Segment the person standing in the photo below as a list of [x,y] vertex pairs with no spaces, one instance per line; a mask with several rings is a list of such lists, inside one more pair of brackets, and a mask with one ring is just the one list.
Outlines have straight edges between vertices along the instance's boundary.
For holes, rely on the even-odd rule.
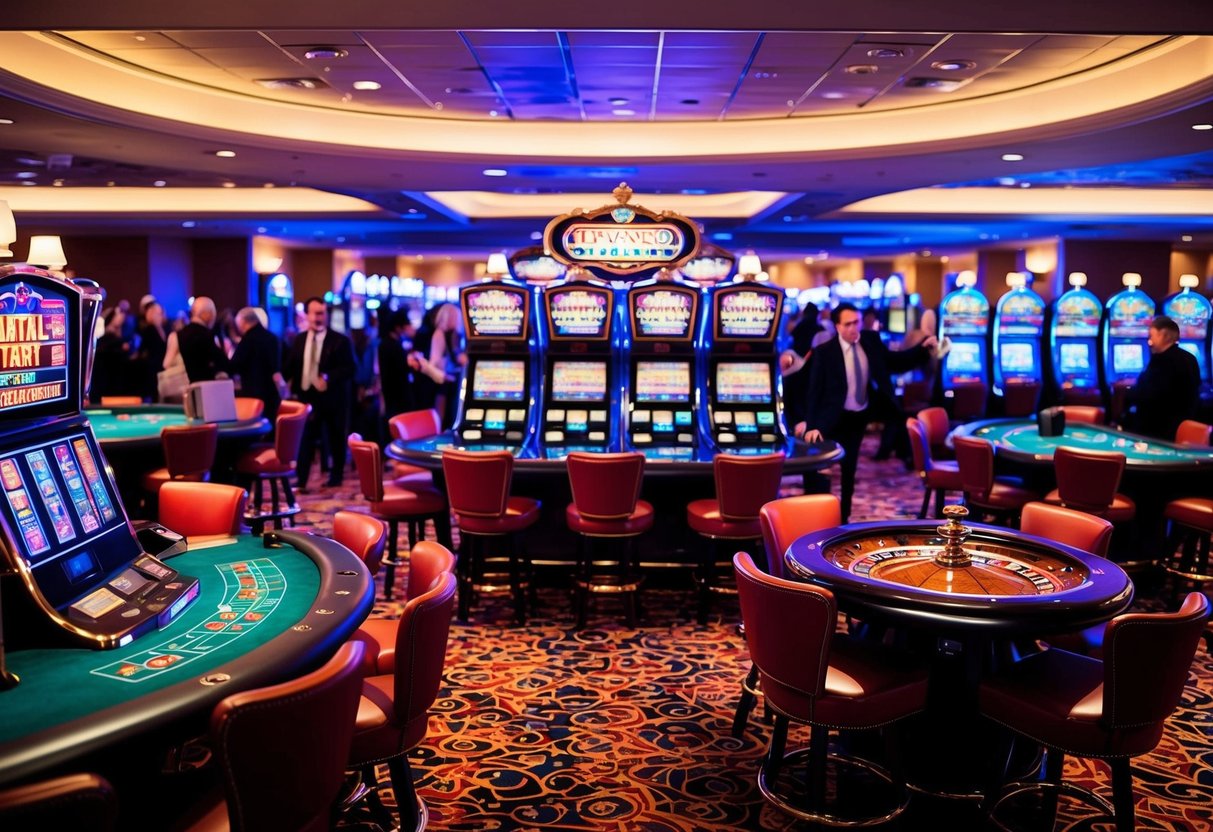
[[403,341],[409,323],[407,313],[401,309],[390,313],[385,323],[383,334],[378,346],[378,360],[384,415],[389,420],[396,415],[416,409],[413,372],[408,360],[408,352]]
[[277,336],[262,325],[256,307],[244,307],[235,315],[235,325],[241,336],[230,361],[231,372],[240,379],[239,388],[241,395],[258,399],[264,403],[264,416],[274,425],[280,404],[279,383],[282,379],[281,372],[281,345]]
[[1151,354],[1150,361],[1126,396],[1127,415],[1126,426],[1132,432],[1173,442],[1177,428],[1182,421],[1194,418],[1199,405],[1200,373],[1197,359],[1177,344],[1181,334],[1178,325],[1172,318],[1161,315],[1154,318],[1149,327],[1148,344]]
[[860,331],[861,317],[856,307],[849,303],[841,303],[830,315],[838,335],[816,346],[810,361],[805,420],[795,424],[794,435],[808,442],[816,442],[826,437],[842,445],[845,455],[840,465],[842,522],[849,523],[859,451],[867,424],[871,421],[894,418],[896,410],[890,372],[903,372],[928,361],[936,342],[934,336],[929,336],[917,347],[897,352],[889,351],[876,331]]
[[141,360],[141,394],[147,401],[156,401],[158,393],[157,375],[164,365],[167,349],[167,336],[165,328],[165,315],[163,307],[157,301],[153,300],[143,308],[143,322],[139,330],[139,347],[138,354]]
[[168,370],[180,357],[190,382],[209,381],[228,371],[228,357],[217,340],[214,326],[217,316],[215,304],[211,298],[204,296],[195,297],[190,309],[190,323],[169,337],[163,367]]
[[312,413],[305,425],[297,467],[298,486],[301,491],[306,488],[317,445],[321,445],[322,463],[327,459],[329,475],[326,485],[331,487],[341,485],[345,465],[348,415],[355,364],[351,342],[345,335],[329,330],[327,308],[321,297],[310,297],[304,303],[307,329],[294,339],[284,373],[296,398],[312,406]]
[[459,329],[459,310],[454,304],[444,303],[433,308],[427,315],[427,319],[417,334],[415,346],[420,355],[416,358],[422,374],[418,376],[418,403],[420,407],[431,406],[441,414],[443,427],[448,428],[453,424],[457,405],[459,377],[466,362],[466,356],[460,348]]

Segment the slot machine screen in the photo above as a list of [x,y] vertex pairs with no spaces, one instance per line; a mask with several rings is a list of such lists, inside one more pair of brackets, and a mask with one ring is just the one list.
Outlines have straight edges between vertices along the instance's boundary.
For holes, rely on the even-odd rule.
[[1035,356],[1031,344],[1011,342],[1000,345],[1000,366],[1003,373],[1012,374],[1034,374],[1036,370]]
[[633,299],[633,314],[636,326],[636,336],[642,338],[661,338],[684,339],[689,337],[694,300],[694,296],[686,292],[667,289],[653,289],[637,292]]
[[464,289],[462,300],[468,337],[476,338],[518,338],[524,336],[527,295],[525,290],[493,287]]
[[906,332],[906,309],[892,308],[888,310],[888,320],[887,331],[892,334],[899,334],[904,335]]
[[79,343],[75,335],[79,330],[79,297],[68,289],[55,287],[52,280],[35,275],[17,273],[8,275],[0,283],[0,418],[30,419],[68,415],[76,412],[79,398]]
[[558,402],[602,401],[606,399],[607,368],[605,362],[573,361],[554,361],[552,367],[551,392],[551,401]]
[[1195,343],[1188,341],[1178,342],[1178,346],[1188,352],[1200,361],[1200,355],[1199,346]]
[[954,341],[946,358],[947,369],[952,372],[965,373],[978,373],[982,372],[981,353],[980,355],[981,345],[977,343]]
[[1089,373],[1092,367],[1091,360],[1092,345],[1087,343],[1062,343],[1060,347],[1060,369],[1063,374]]
[[501,401],[522,401],[525,393],[525,366],[522,360],[481,360],[475,364],[473,379],[473,398],[478,400]]
[[769,293],[750,290],[740,290],[721,294],[718,298],[717,315],[717,334],[719,338],[749,339],[769,339],[775,326],[779,303],[776,296]]
[[578,338],[601,339],[606,337],[610,322],[609,291],[605,290],[575,288],[551,290],[547,295],[548,311],[554,338]]
[[685,362],[672,362],[638,361],[636,367],[635,398],[638,402],[654,403],[659,402],[689,402],[691,382],[690,365]]
[[1144,368],[1144,345],[1139,343],[1122,343],[1113,345],[1113,370],[1117,373],[1126,373],[1141,372]]
[[772,389],[771,365],[761,362],[720,362],[716,368],[716,398],[721,403],[762,403],[771,401],[773,396]]

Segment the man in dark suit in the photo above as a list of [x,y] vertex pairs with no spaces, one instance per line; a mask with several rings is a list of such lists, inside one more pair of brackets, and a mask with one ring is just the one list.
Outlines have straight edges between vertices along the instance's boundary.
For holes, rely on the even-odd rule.
[[1199,365],[1196,358],[1178,345],[1180,331],[1177,323],[1169,317],[1160,315],[1153,319],[1149,329],[1148,344],[1151,354],[1149,363],[1127,395],[1126,402],[1130,409],[1125,426],[1133,432],[1169,441],[1174,441],[1177,428],[1182,420],[1195,418],[1198,407],[1201,382]]
[[190,323],[176,333],[176,339],[169,339],[163,367],[168,368],[176,362],[179,354],[190,382],[214,380],[228,371],[228,360],[224,350],[219,346],[214,328],[217,313],[214,301],[207,296],[197,296],[190,307]]
[[297,467],[298,487],[305,490],[317,444],[322,444],[321,453],[327,453],[329,476],[326,486],[341,485],[345,465],[348,415],[355,364],[351,342],[345,335],[328,329],[327,309],[323,300],[312,296],[304,303],[308,329],[293,340],[287,362],[285,375],[296,398],[312,406],[313,410],[305,426]]
[[861,317],[856,307],[848,303],[842,303],[832,311],[831,319],[837,329],[837,337],[827,340],[815,349],[810,360],[804,421],[794,425],[794,434],[810,443],[826,438],[839,442],[846,453],[840,465],[841,481],[841,510],[843,523],[849,522],[859,450],[867,424],[871,421],[901,418],[895,403],[890,373],[901,373],[927,361],[936,344],[934,336],[929,337],[918,346],[901,352],[889,351],[876,331],[861,331]]
[[281,379],[281,345],[277,336],[262,325],[256,307],[245,307],[237,313],[235,322],[241,338],[234,351],[230,363],[232,373],[240,378],[239,390],[241,395],[261,400],[264,404],[264,416],[274,425],[281,399],[278,383]]

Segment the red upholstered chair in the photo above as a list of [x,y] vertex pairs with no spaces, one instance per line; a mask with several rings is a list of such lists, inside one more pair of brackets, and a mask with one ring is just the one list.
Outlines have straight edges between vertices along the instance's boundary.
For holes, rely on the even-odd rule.
[[1003,388],[1003,399],[1004,415],[1008,417],[1021,417],[1033,414],[1037,411],[1042,386],[1038,382],[1030,381],[1017,381],[1007,380]]
[[[254,444],[241,454],[235,466],[238,475],[253,484],[253,503],[246,517],[255,534],[261,534],[266,523],[272,520],[275,528],[281,529],[283,517],[291,517],[301,511],[293,492],[292,483],[305,424],[312,406],[296,401],[282,401],[276,418],[274,442]],[[271,503],[267,508],[264,504],[264,484],[268,481],[271,491]]]
[[1133,387],[1135,382],[1122,380],[1113,383],[1109,391],[1109,408],[1107,416],[1110,422],[1114,424],[1120,424],[1126,412],[1126,403],[1128,392]]
[[382,562],[387,540],[387,527],[382,520],[360,512],[343,510],[333,514],[332,539],[349,549],[363,561],[373,579],[377,574]]
[[264,415],[265,405],[264,401],[260,399],[251,397],[235,397],[235,404],[236,420],[242,422],[260,419]]
[[[1180,701],[1196,649],[1210,613],[1210,602],[1203,594],[1190,593],[1177,613],[1128,613],[1112,619],[1105,628],[1103,661],[1060,650],[1047,650],[1028,657],[983,680],[978,688],[981,713],[1047,749],[1045,784],[1055,791],[1064,791],[1090,799],[1115,818],[1117,832],[1132,832],[1135,828],[1131,758],[1152,751],[1163,735],[1165,723]],[[1062,781],[1064,754],[1109,760],[1114,801],[1111,806],[1091,793]],[[1013,783],[1003,788],[999,802],[1021,792],[1038,788],[1040,784]],[[990,812],[998,807],[992,793],[986,801]]]
[[778,497],[785,455],[780,453],[750,456],[717,454],[712,462],[717,497],[692,501],[687,507],[687,524],[705,540],[701,550],[699,573],[698,622],[706,625],[712,594],[737,592],[735,588],[720,584],[718,572],[722,543],[734,551],[740,543],[749,541],[755,547],[763,540],[759,514],[762,506]]
[[[838,497],[832,494],[807,494],[773,500],[761,507],[759,515],[768,573],[779,578],[785,577],[784,555],[794,540],[808,533],[841,525],[841,509]],[[735,738],[741,736],[750,712],[754,706],[759,688],[759,675],[757,666],[753,665],[742,686],[742,693],[734,718],[732,733]]]
[[1045,502],[1066,507],[1104,517],[1115,524],[1131,521],[1136,516],[1136,506],[1132,499],[1117,492],[1125,464],[1125,454],[1118,452],[1081,450],[1062,445],[1054,451],[1054,466],[1058,487],[1044,496]]
[[942,407],[929,407],[921,410],[917,413],[917,418],[922,425],[930,447],[932,458],[936,460],[954,460],[954,453],[947,443],[947,439],[951,428],[947,410]]
[[161,490],[159,500],[158,523],[188,538],[239,535],[243,530],[244,514],[248,496],[245,490],[237,486],[216,483],[171,481],[165,484]]
[[1163,512],[1169,526],[1168,542],[1166,550],[1169,554],[1165,567],[1167,572],[1172,578],[1177,592],[1184,585],[1200,590],[1204,585],[1213,581],[1213,572],[1210,568],[1211,537],[1213,537],[1213,499],[1201,497],[1188,497],[1170,501]]
[[[922,710],[926,704],[927,673],[884,645],[836,633],[838,612],[834,596],[824,587],[772,577],[759,570],[747,553],[737,553],[734,564],[748,649],[757,668],[768,705],[776,714],[768,752],[759,768],[759,790],[768,801],[798,818],[829,825],[869,825],[889,820],[901,813],[908,801],[900,774],[891,723]],[[891,770],[881,774],[898,788],[896,798],[887,806],[880,806],[877,794],[865,793],[861,801],[875,810],[867,817],[844,817],[826,802],[826,770],[829,730],[848,730],[885,728]],[[781,787],[777,777],[783,764],[806,754],[804,750],[784,756],[789,723],[793,721],[811,725],[807,805],[798,805]],[[836,757],[840,770],[847,762],[874,771],[875,767],[850,758]]]
[[[421,541],[410,551],[405,600],[410,601],[428,591],[443,574],[453,573],[456,561],[455,556],[445,547],[432,541]],[[392,673],[395,666],[396,637],[399,623],[399,619],[377,618],[367,618],[360,626],[352,638],[362,641],[367,650],[364,659],[364,675],[369,676]]]
[[1106,421],[1106,415],[1103,407],[1067,404],[1061,406],[1060,410],[1065,414],[1067,424],[1080,423],[1086,424],[1103,425]]
[[116,395],[114,396],[102,396],[100,400],[100,407],[106,408],[125,407],[137,407],[143,405],[144,401],[141,397],[137,396]]
[[[625,602],[626,619],[629,626],[635,626],[636,598],[642,579],[635,572],[635,542],[637,537],[653,527],[654,511],[651,504],[639,498],[646,458],[642,453],[573,453],[567,456],[567,468],[573,500],[566,508],[566,524],[579,535],[579,564],[576,582],[578,627],[585,627],[589,595],[601,593],[621,595]],[[595,573],[594,547],[596,543],[617,546],[618,553],[609,565],[616,569],[613,575]]]
[[1039,498],[1037,494],[1024,488],[1017,481],[994,477],[994,446],[987,440],[966,436],[956,436],[953,440],[961,481],[965,495],[965,505],[982,513],[993,516],[1013,526],[1023,505]]
[[[424,409],[397,414],[388,420],[389,431],[393,440],[407,441],[423,439],[442,433],[441,416],[435,409]],[[393,460],[391,474],[398,484],[408,487],[414,484],[433,484],[432,473],[424,468]]]
[[508,565],[508,587],[514,596],[516,620],[522,624],[526,618],[526,592],[530,585],[530,562],[521,543],[520,534],[538,521],[541,507],[540,501],[528,497],[510,496],[514,457],[509,451],[471,451],[445,450],[442,457],[443,471],[451,507],[459,521],[461,539],[458,564],[460,621],[466,621],[475,592],[497,592],[503,588],[497,581],[501,576],[485,572],[490,560],[486,554],[490,543],[505,546],[507,552],[493,561]]
[[989,389],[984,383],[959,383],[950,389],[950,417],[952,421],[961,423],[981,418],[985,415]]
[[1211,437],[1213,437],[1213,426],[1196,420],[1183,420],[1178,427],[1175,438],[1175,443],[1182,445],[1207,446],[1211,444]]
[[932,492],[935,496],[935,518],[942,518],[947,491],[963,491],[963,486],[958,465],[954,460],[935,461],[931,452],[931,448],[921,422],[917,419],[912,418],[905,421],[915,469],[922,481],[924,489],[924,496],[918,518],[925,520]]
[[429,590],[409,601],[404,607],[396,634],[394,672],[364,678],[348,766],[362,772],[365,784],[373,784],[370,793],[372,806],[383,816],[385,829],[397,826],[378,798],[378,783],[375,773],[376,764],[386,762],[399,815],[399,828],[404,832],[424,828],[428,814],[414,789],[407,753],[424,739],[428,725],[428,712],[439,693],[456,590],[456,579],[451,573],[442,573]]
[[1103,394],[1101,388],[1067,386],[1063,384],[1060,394],[1062,405],[1078,405],[1101,406],[1103,401]]
[[358,433],[350,433],[348,443],[363,494],[370,504],[370,515],[388,523],[388,554],[384,587],[384,597],[390,599],[394,591],[396,568],[399,563],[398,546],[399,525],[402,521],[406,523],[409,551],[424,537],[426,520],[433,520],[436,538],[449,548],[451,544],[450,516],[446,497],[434,488],[422,485],[406,488],[392,482],[385,482],[382,453],[377,443],[365,440]]
[[161,432],[161,442],[166,466],[149,472],[143,476],[143,489],[155,500],[162,486],[169,481],[205,482],[210,479],[211,470],[214,465],[218,441],[218,426],[214,422],[195,425],[176,425],[165,427]]
[[115,828],[118,811],[117,795],[109,782],[99,775],[87,773],[62,776],[14,787],[0,791],[0,828],[13,831],[86,829],[107,832]]
[[363,645],[348,642],[321,668],[296,679],[268,687],[235,693],[222,700],[213,711],[210,724],[210,736],[223,781],[223,796],[190,814],[198,817],[189,827],[192,832],[225,828],[222,822],[226,817],[230,830],[253,832],[272,829],[323,832],[333,828],[359,706]]

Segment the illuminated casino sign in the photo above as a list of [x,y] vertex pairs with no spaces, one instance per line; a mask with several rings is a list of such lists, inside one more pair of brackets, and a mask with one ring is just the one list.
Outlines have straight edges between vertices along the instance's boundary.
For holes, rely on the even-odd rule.
[[511,273],[516,279],[529,283],[545,284],[564,277],[566,272],[566,266],[545,252],[543,248],[537,246],[522,249],[514,253],[508,260]]
[[633,322],[633,331],[638,338],[686,339],[692,336],[690,330],[698,295],[695,290],[663,287],[656,287],[645,290],[634,289],[631,297]]
[[0,284],[0,412],[64,400],[70,396],[67,332],[67,298],[20,279],[9,279]]
[[528,296],[527,291],[519,287],[481,285],[465,287],[461,297],[467,335],[471,338],[487,338],[510,339],[525,338],[527,320],[526,307]]
[[717,291],[716,296],[717,337],[725,339],[769,339],[773,337],[775,325],[780,311],[782,294],[780,290],[763,287],[748,286],[729,291]]
[[622,183],[613,193],[618,203],[590,211],[579,211],[554,218],[548,225],[544,237],[544,246],[554,259],[568,266],[582,266],[614,276],[636,276],[664,267],[678,267],[690,260],[700,247],[699,227],[691,220],[676,214],[654,212],[640,206],[628,205],[633,191]]
[[607,335],[612,304],[610,290],[591,286],[569,286],[546,291],[545,298],[552,336],[556,338],[581,339],[604,339]]

